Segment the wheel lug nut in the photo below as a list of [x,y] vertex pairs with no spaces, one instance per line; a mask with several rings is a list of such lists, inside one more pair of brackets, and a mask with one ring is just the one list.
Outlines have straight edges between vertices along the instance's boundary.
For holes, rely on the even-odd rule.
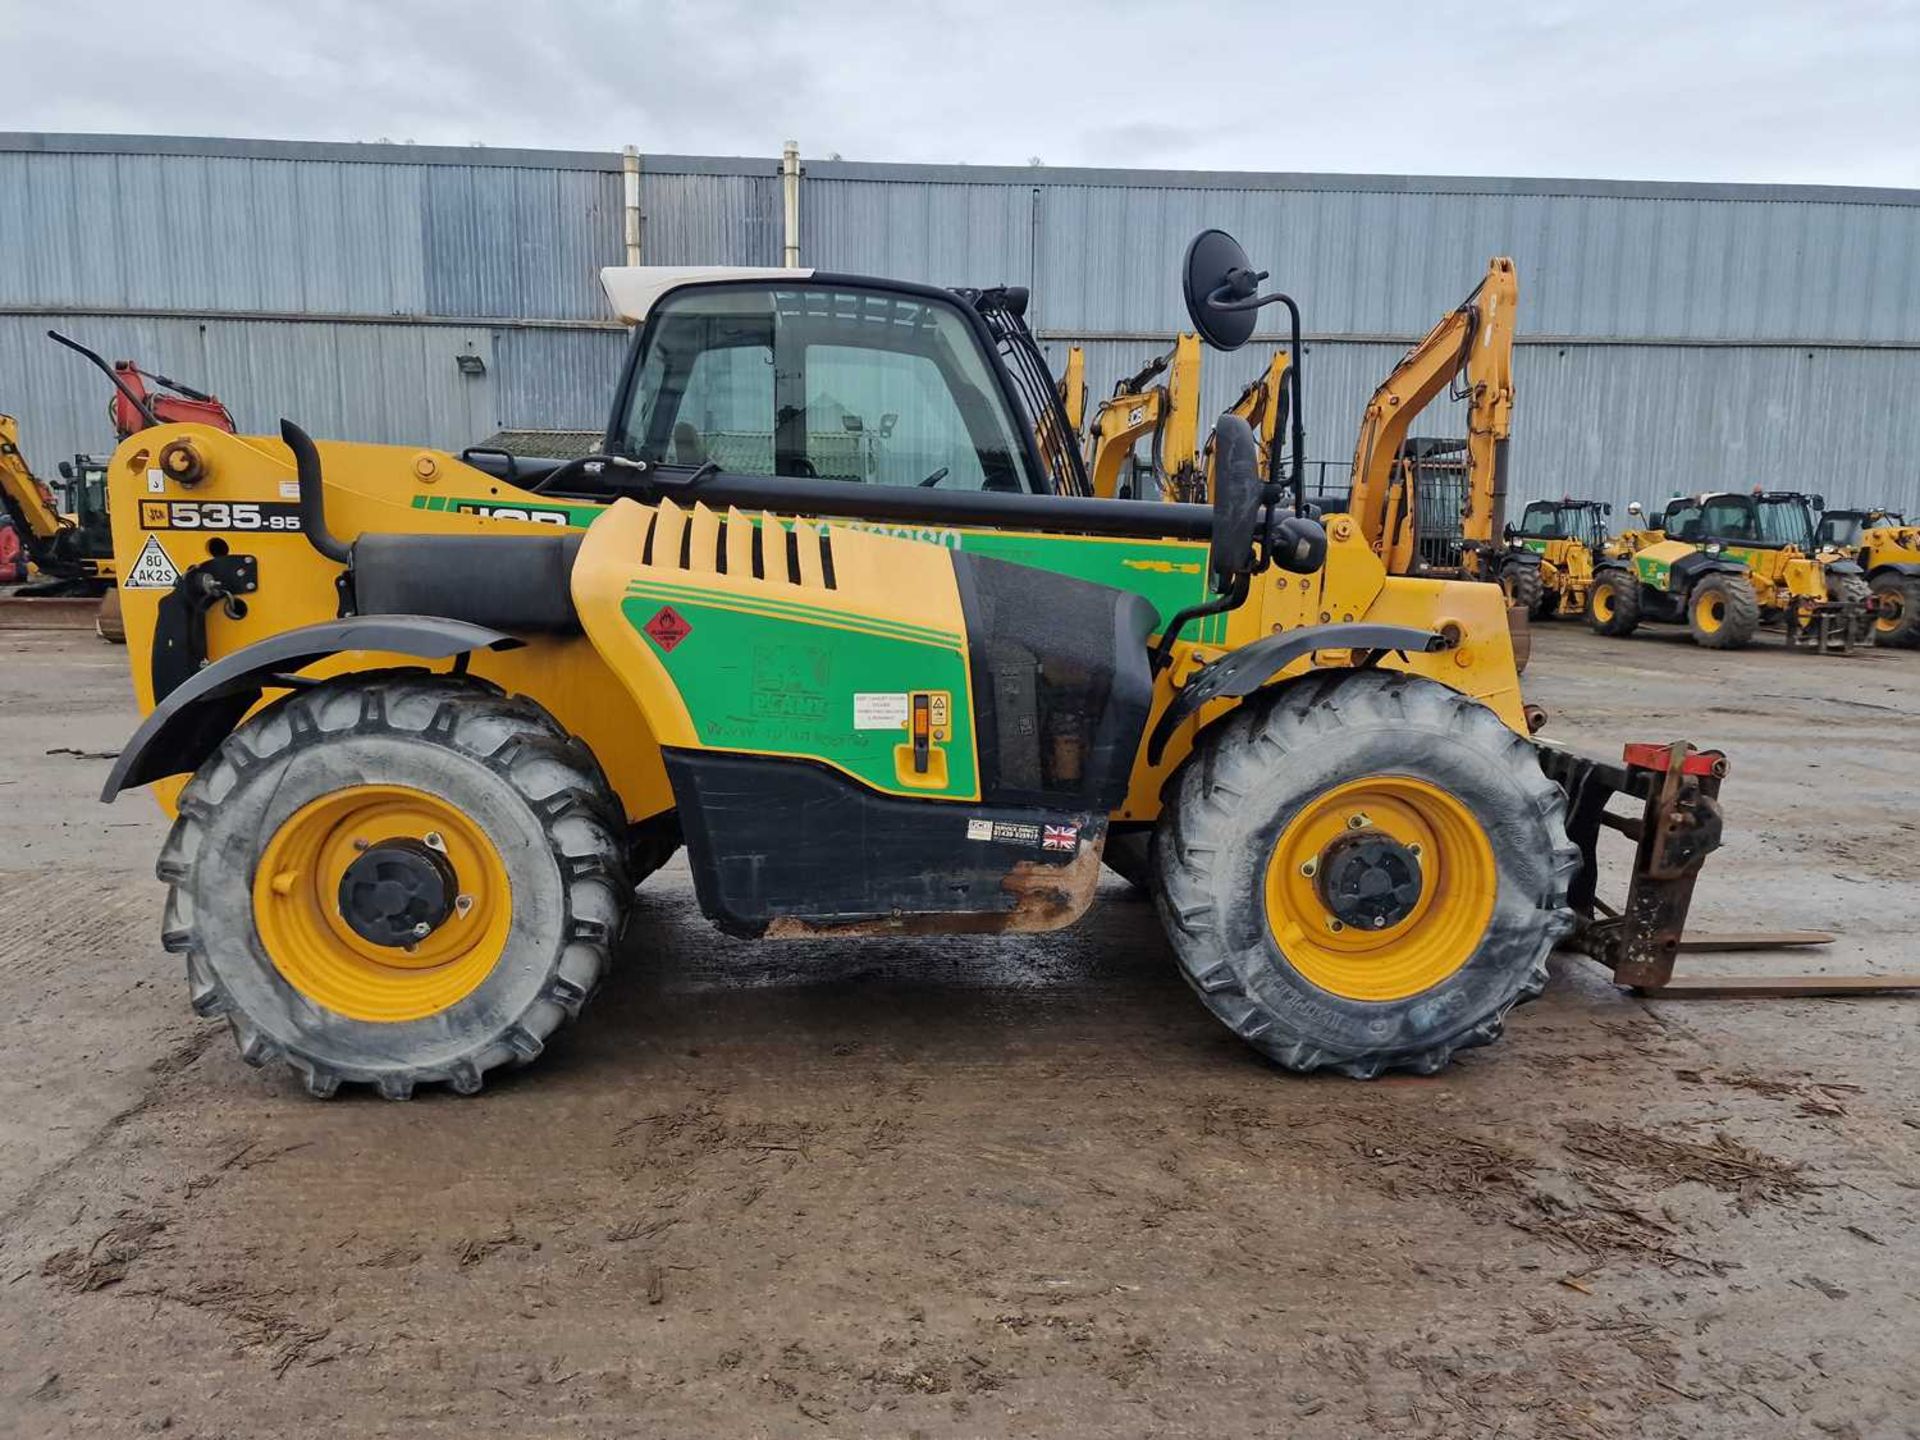
[[1349,816],[1347,822],[1348,828],[1357,830],[1366,827],[1371,823],[1369,818],[1363,811]]
[[1343,923],[1339,920],[1334,918],[1329,918],[1327,923],[1330,931],[1337,933],[1343,931],[1345,927]]
[[370,847],[370,842],[362,838],[355,838],[352,842],[352,848],[358,852],[366,852]]
[[1309,878],[1315,875],[1319,867],[1317,859],[1309,859],[1300,865],[1300,873]]
[[472,895],[462,894],[456,897],[454,904],[456,913],[459,917],[464,918],[471,909],[474,903]]
[[425,939],[431,932],[432,928],[426,921],[415,924],[411,932],[416,939]]
[[1385,916],[1377,916],[1373,922],[1373,928],[1380,929],[1386,927],[1387,921]]
[[439,832],[428,832],[423,838],[423,843],[430,849],[444,853],[447,848]]

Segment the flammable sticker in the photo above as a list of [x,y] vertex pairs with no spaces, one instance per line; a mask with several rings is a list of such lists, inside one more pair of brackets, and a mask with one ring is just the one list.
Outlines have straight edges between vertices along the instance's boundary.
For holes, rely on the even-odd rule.
[[161,545],[157,536],[151,535],[122,580],[123,589],[172,589],[179,577],[178,568]]
[[664,607],[643,627],[644,631],[663,652],[671,653],[692,631],[693,626],[670,605]]

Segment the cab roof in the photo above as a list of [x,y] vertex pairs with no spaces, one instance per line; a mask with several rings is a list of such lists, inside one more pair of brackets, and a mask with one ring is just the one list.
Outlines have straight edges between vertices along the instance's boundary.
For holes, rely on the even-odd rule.
[[735,280],[775,280],[802,281],[813,278],[814,268],[723,266],[608,266],[600,270],[601,284],[617,317],[630,324],[641,324],[662,297],[681,286]]

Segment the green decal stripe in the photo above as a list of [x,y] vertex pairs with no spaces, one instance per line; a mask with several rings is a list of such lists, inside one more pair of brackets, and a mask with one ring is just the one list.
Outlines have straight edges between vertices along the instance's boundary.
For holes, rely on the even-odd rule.
[[[819,760],[838,767],[874,789],[902,796],[955,799],[970,797],[976,791],[976,762],[965,656],[956,648],[895,636],[864,633],[826,635],[799,617],[764,615],[707,602],[712,597],[696,596],[673,601],[689,628],[671,650],[661,648],[643,629],[654,613],[651,597],[629,597],[622,616],[647,642],[678,688],[702,745],[718,749]],[[893,749],[909,740],[906,728],[858,730],[852,725],[855,694],[901,694],[914,690],[947,690],[951,695],[951,738],[942,744],[949,768],[945,787],[917,788],[900,782]]]
[[760,595],[744,595],[637,580],[630,582],[627,592],[628,597],[644,597],[675,603],[703,603],[812,624],[831,625],[931,644],[958,646],[961,638],[952,632],[889,620],[860,613],[813,606]]

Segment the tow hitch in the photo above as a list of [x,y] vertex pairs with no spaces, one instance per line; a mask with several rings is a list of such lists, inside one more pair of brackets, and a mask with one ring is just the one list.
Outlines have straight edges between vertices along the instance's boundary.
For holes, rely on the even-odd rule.
[[[1684,930],[1696,880],[1706,859],[1721,844],[1722,818],[1717,796],[1729,766],[1720,751],[1701,751],[1684,741],[1670,744],[1628,744],[1618,765],[1540,744],[1542,767],[1568,794],[1568,834],[1581,853],[1583,864],[1568,893],[1577,923],[1563,947],[1583,953],[1611,971],[1615,982],[1641,995],[1664,998],[1746,998],[1911,992],[1920,989],[1920,976],[1771,976],[1673,977],[1677,955],[1683,951],[1773,950],[1830,944],[1834,937],[1824,932],[1749,932],[1688,935]],[[1624,904],[1616,910],[1598,898],[1597,840],[1605,828],[1634,841],[1634,860]],[[1639,802],[1639,814],[1621,814],[1608,809],[1615,795]]]

